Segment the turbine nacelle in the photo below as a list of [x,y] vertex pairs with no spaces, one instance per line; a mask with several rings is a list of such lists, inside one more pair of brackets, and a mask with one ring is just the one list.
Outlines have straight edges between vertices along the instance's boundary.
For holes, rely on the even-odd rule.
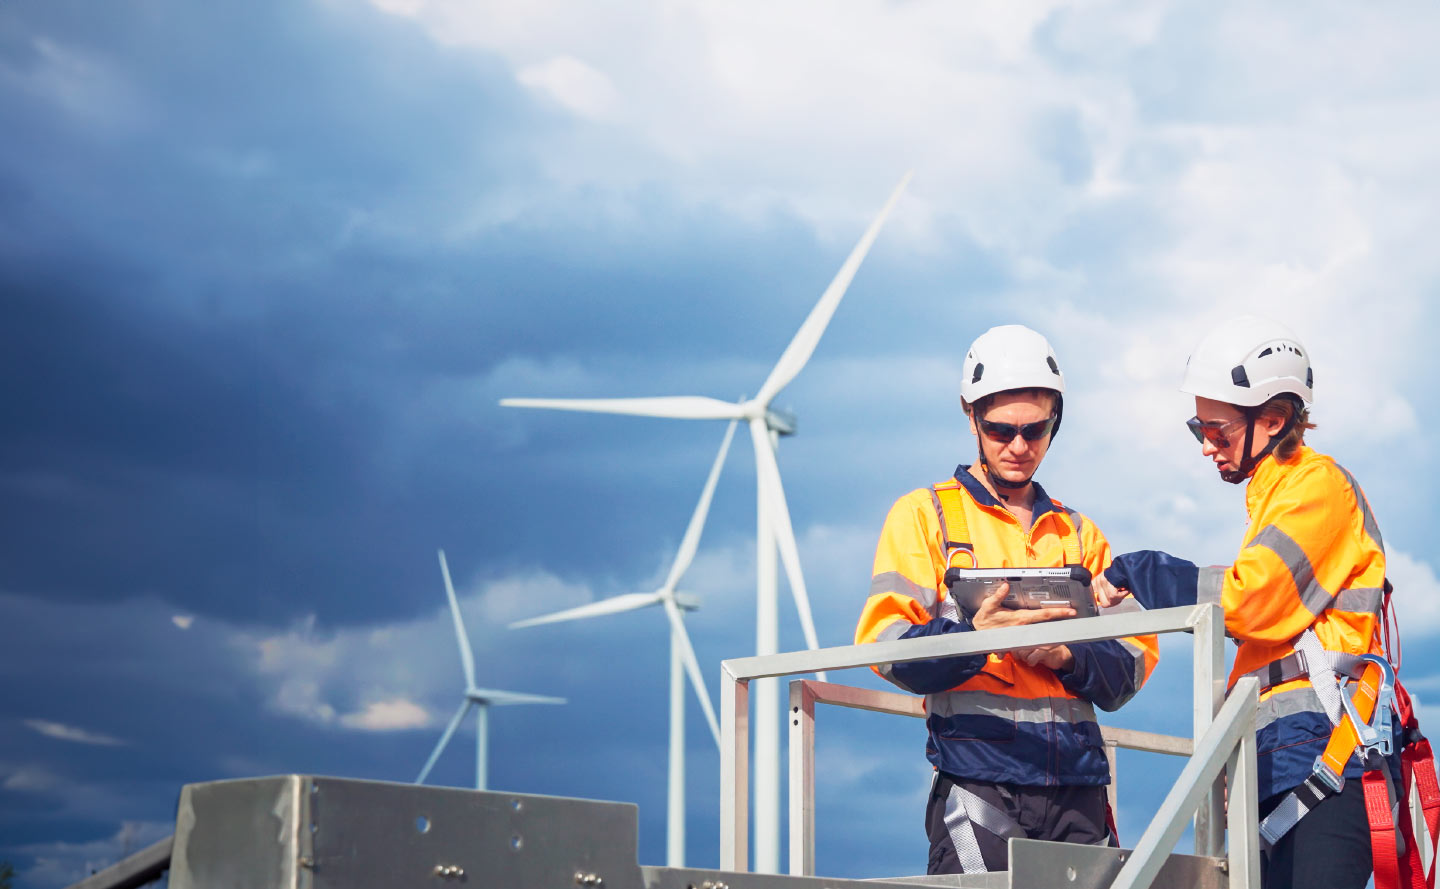
[[794,413],[776,409],[771,409],[764,412],[764,418],[767,428],[771,431],[781,436],[790,436],[795,434],[797,430],[797,418]]

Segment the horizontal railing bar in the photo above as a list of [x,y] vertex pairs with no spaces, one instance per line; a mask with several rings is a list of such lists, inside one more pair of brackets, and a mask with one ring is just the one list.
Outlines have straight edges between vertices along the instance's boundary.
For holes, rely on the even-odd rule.
[[1101,725],[1101,732],[1106,742],[1119,747],[1140,751],[1180,756],[1190,756],[1193,751],[1194,743],[1192,738],[1167,735],[1149,732]]
[[1199,605],[1063,620],[1025,626],[946,634],[908,639],[723,660],[722,667],[728,680],[748,680],[928,659],[1005,651],[1017,648],[1112,639],[1138,635],[1191,631],[1200,613],[1214,606]]
[[[886,714],[919,718],[925,717],[924,700],[921,696],[812,680],[794,680],[803,684],[816,703]],[[1101,725],[1100,729],[1105,743],[1119,747],[1140,751],[1182,756],[1189,756],[1193,749],[1193,739],[1138,730]]]

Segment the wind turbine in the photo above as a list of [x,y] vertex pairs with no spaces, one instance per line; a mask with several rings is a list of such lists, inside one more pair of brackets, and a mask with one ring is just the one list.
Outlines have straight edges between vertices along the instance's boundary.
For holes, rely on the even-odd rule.
[[[672,418],[744,421],[749,426],[757,469],[757,656],[778,652],[778,617],[776,547],[784,566],[808,648],[819,648],[775,453],[779,436],[795,434],[795,418],[771,409],[771,403],[807,363],[858,268],[912,175],[906,173],[798,330],[754,398],[736,404],[702,396],[595,399],[555,399],[507,398],[500,401],[501,406],[540,408]],[[778,679],[752,681],[751,692],[755,702],[754,737],[754,867],[757,872],[779,872],[780,833],[780,707]]]
[[521,704],[564,704],[565,699],[479,688],[475,685],[474,662],[443,550],[438,550],[439,561],[457,637],[466,684],[462,702],[414,783],[422,784],[471,707],[476,710],[477,745],[476,754],[476,790],[484,790],[487,786],[488,736],[488,707]]
[[676,587],[693,560],[720,472],[732,440],[737,420],[728,426],[722,443],[665,582],[654,592],[623,594],[582,606],[512,623],[511,629],[626,612],[658,605],[663,606],[670,626],[670,719],[666,866],[683,868],[685,839],[684,816],[685,805],[684,730],[685,680],[687,674],[701,704],[718,748],[720,742],[719,727],[705,682],[683,621],[682,611],[696,610],[698,603],[691,597],[676,593]]

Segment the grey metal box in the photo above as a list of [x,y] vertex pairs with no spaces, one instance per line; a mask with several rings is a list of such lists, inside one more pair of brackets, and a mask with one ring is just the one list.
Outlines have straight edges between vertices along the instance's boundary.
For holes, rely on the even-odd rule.
[[291,775],[187,785],[182,789],[169,881],[172,889],[374,889],[416,886],[463,886],[467,889],[595,889],[639,889],[643,884],[637,861],[637,810],[630,804],[309,776]]

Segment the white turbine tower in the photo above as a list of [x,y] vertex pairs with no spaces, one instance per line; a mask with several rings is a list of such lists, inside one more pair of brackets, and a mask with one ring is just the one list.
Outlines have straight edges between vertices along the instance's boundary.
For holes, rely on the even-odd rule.
[[[778,652],[778,618],[776,547],[784,565],[808,648],[819,648],[775,453],[779,436],[795,433],[794,418],[771,410],[771,404],[780,391],[793,380],[808,361],[845,292],[883,224],[908,183],[911,173],[904,175],[803,323],[754,398],[736,404],[702,396],[597,399],[554,399],[508,398],[500,400],[502,406],[540,408],[672,418],[745,421],[750,429],[757,470],[757,656]],[[778,680],[763,679],[752,682],[751,691],[755,703],[754,734],[754,867],[757,872],[778,873],[780,841],[780,708]]]
[[685,827],[685,731],[684,727],[685,683],[687,673],[699,699],[718,749],[720,741],[718,724],[704,678],[685,627],[682,611],[696,610],[698,604],[693,598],[676,592],[676,588],[694,558],[718,478],[732,440],[736,422],[731,421],[667,577],[662,586],[653,592],[623,594],[582,606],[512,623],[511,628],[515,628],[622,613],[657,605],[663,606],[670,628],[670,719],[666,865],[672,867],[684,867]]
[[418,785],[423,783],[451,738],[471,708],[476,709],[476,790],[484,790],[487,786],[488,737],[488,707],[521,704],[564,704],[565,699],[479,688],[475,684],[474,660],[451,580],[443,550],[439,550],[438,555],[457,638],[466,685],[461,704],[415,781]]

